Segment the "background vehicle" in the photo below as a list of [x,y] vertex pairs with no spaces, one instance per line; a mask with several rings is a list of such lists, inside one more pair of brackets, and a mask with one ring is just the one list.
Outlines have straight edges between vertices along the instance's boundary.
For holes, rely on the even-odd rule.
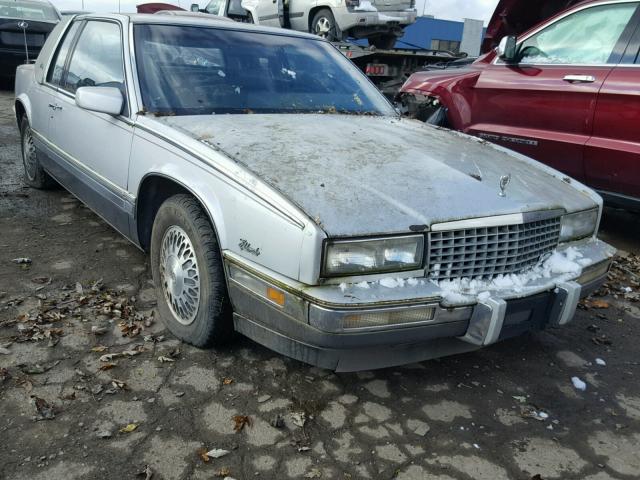
[[[367,38],[370,45],[385,49],[393,48],[397,38],[403,36],[403,28],[415,22],[416,18],[415,0],[340,0],[323,0],[319,1],[303,0],[211,0],[203,11],[220,16],[232,15],[241,16],[244,9],[249,22],[256,24],[294,29],[300,31],[314,33],[331,41],[340,41],[349,38]],[[199,9],[198,5],[193,3],[192,8]]]
[[636,208],[640,205],[640,95],[636,86],[640,83],[640,10],[638,1],[588,1],[571,7],[518,37],[505,37],[502,47],[488,53],[470,66],[464,69],[414,73],[402,88],[399,99],[411,113],[500,144],[546,163],[599,190],[610,204]]
[[60,14],[52,4],[45,0],[0,0],[0,81],[8,82],[15,77],[16,66],[35,60],[45,42],[46,38],[61,18]]

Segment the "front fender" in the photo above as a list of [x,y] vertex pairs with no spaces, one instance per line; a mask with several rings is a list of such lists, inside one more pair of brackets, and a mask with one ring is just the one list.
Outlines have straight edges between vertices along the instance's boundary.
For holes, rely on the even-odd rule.
[[435,97],[448,111],[448,118],[450,125],[453,129],[464,131],[471,122],[472,116],[472,108],[473,90],[481,72],[475,69],[460,69],[448,71],[434,71],[414,73],[405,83],[399,92],[399,97],[408,96],[413,96],[413,101],[417,103],[429,101]]

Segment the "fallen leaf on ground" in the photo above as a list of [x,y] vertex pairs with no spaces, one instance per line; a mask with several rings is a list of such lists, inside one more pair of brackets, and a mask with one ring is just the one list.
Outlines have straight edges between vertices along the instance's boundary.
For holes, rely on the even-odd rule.
[[223,385],[229,385],[233,383],[235,381],[231,378],[224,378],[223,381]]
[[590,307],[596,309],[608,309],[611,305],[606,301],[598,299],[594,299],[592,300],[585,300],[584,302],[587,307]]
[[23,264],[31,264],[32,262],[31,258],[21,257],[19,258],[12,259],[13,263],[25,265]]
[[136,476],[140,477],[144,477],[144,480],[151,480],[153,476],[153,472],[150,466],[149,465],[145,465],[144,469],[136,474]]
[[130,433],[137,429],[138,427],[138,425],[134,423],[131,423],[122,428],[121,427],[119,431],[122,433]]
[[35,420],[49,420],[55,418],[54,407],[45,400],[39,397],[32,395],[31,397],[34,403],[38,416]]
[[201,459],[205,462],[209,462],[210,460],[209,456],[208,455],[207,449],[203,447],[200,447],[196,452]]
[[304,427],[306,420],[306,416],[305,412],[293,412],[291,415],[292,420],[295,425],[301,428]]
[[114,388],[125,389],[126,389],[126,383],[123,381],[115,379],[112,379],[112,384]]
[[32,278],[32,282],[38,284],[45,284],[50,283],[51,278],[44,276],[38,276],[40,277],[36,277]]
[[319,478],[323,475],[322,474],[320,470],[316,468],[313,468],[303,476],[306,478]]
[[231,471],[229,467],[223,467],[213,474],[217,477],[227,477],[230,475]]
[[103,352],[107,350],[108,348],[107,346],[101,345],[97,345],[91,349],[91,351],[96,352]]
[[99,370],[104,371],[111,369],[117,366],[117,363],[105,363],[105,364],[100,366],[99,369]]
[[159,356],[158,359],[159,362],[160,360],[160,363],[175,362],[175,359],[170,358],[166,356]]
[[252,422],[249,416],[243,415],[236,415],[232,417],[232,418],[234,422],[234,431],[237,433],[241,432],[244,428],[246,426],[247,426],[251,427],[252,423]]

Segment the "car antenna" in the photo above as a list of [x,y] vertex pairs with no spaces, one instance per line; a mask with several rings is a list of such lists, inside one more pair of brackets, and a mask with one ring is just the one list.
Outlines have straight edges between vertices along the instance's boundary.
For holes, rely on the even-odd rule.
[[[23,30],[23,34],[25,51],[26,60],[26,64],[29,64],[29,57],[27,41],[26,32],[26,28],[28,27],[28,23],[23,20],[18,23],[18,27],[22,29]],[[16,1],[18,0],[13,0]]]

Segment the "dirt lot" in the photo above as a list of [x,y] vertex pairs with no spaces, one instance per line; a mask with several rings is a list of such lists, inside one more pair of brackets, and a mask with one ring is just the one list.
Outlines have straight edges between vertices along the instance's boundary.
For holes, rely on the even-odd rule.
[[[11,109],[11,93],[0,93],[0,439],[0,478],[12,479],[149,478],[145,470],[155,479],[270,478],[473,479],[640,479],[640,423],[638,257],[619,258],[608,289],[579,311],[573,323],[565,329],[532,334],[474,353],[382,371],[338,375],[289,360],[242,338],[225,350],[200,351],[174,340],[153,317],[154,297],[147,258],[65,191],[32,191],[22,185],[18,135]],[[603,237],[629,252],[640,253],[640,220],[636,215],[609,211],[605,219]],[[218,459],[202,454],[215,448],[230,452]],[[574,388],[572,376],[587,382],[585,392]],[[13,259],[30,258],[31,264],[17,264]]]

